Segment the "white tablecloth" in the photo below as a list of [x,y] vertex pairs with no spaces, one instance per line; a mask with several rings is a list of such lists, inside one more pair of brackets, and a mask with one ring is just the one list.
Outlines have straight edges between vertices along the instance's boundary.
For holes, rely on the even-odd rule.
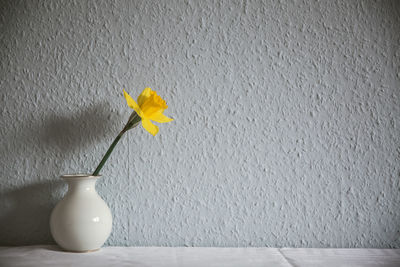
[[349,266],[354,267],[361,266],[400,267],[400,249],[339,249],[271,248],[210,248],[188,247],[106,247],[96,252],[84,253],[70,253],[61,251],[57,246],[44,246],[6,247],[0,247],[0,267],[25,266],[39,267],[52,266],[71,266],[75,267],[88,266],[128,266],[133,267],[138,266],[142,267],[153,266],[186,266],[191,267],[202,266],[209,267],[216,266],[220,267],[227,266],[232,267],[239,266],[243,267],[270,266],[277,267],[303,266],[310,267],[314,266],[331,267]]

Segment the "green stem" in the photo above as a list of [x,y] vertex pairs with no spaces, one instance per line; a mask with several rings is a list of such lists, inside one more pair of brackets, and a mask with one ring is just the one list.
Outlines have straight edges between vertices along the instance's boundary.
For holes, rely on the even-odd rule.
[[124,133],[124,131],[121,131],[120,133],[115,139],[107,151],[100,163],[96,169],[93,173],[92,175],[95,176],[97,176],[107,160],[112,152],[116,145],[119,141]]
[[122,131],[120,132],[111,145],[102,159],[100,163],[92,175],[95,176],[97,176],[112,152],[116,145],[119,141],[124,133],[129,130],[137,126],[141,120],[141,118],[135,113],[137,112],[133,112],[127,123]]

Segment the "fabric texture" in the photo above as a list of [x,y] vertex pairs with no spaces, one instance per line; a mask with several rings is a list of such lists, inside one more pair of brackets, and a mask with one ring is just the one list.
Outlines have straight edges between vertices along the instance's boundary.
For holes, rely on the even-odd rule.
[[96,252],[82,253],[76,253],[64,252],[56,246],[46,245],[40,246],[10,247],[0,247],[0,266],[12,267],[17,266],[43,267],[50,266],[128,266],[132,267],[139,266],[143,267],[150,266],[188,266],[192,267],[203,266],[211,267],[215,266],[222,267],[227,266],[232,267],[241,266],[245,267],[268,266],[281,267],[304,266],[310,267],[315,266],[333,267],[356,266],[379,267],[400,267],[400,249],[340,249],[274,248],[218,248],[212,247],[208,248],[202,247],[106,247]]

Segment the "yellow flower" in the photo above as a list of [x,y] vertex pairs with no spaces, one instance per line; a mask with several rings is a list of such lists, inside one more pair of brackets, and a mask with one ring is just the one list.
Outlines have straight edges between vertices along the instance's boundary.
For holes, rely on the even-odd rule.
[[124,96],[126,99],[128,106],[136,111],[136,112],[141,118],[142,122],[142,126],[150,133],[154,136],[158,133],[159,129],[158,126],[154,125],[150,120],[160,123],[164,123],[169,122],[174,120],[169,118],[163,114],[164,110],[168,108],[165,101],[154,91],[150,88],[145,88],[142,92],[137,99],[137,103],[133,100],[131,96],[124,90]]

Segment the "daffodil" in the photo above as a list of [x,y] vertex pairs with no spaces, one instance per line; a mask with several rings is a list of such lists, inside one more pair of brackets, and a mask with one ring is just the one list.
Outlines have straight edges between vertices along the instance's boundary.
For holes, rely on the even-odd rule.
[[150,88],[145,88],[138,98],[136,103],[129,94],[124,90],[123,90],[125,98],[129,107],[130,107],[134,110],[131,115],[127,123],[123,129],[118,135],[113,142],[102,159],[100,163],[92,175],[97,176],[109,157],[111,153],[125,132],[137,126],[141,120],[143,128],[145,129],[154,136],[158,133],[159,129],[158,126],[154,125],[151,121],[162,123],[173,121],[173,119],[167,117],[163,113],[168,107],[163,99],[154,91]]
[[124,90],[124,96],[126,100],[129,107],[135,110],[135,111],[141,119],[143,127],[150,133],[154,136],[158,133],[159,129],[158,126],[154,125],[151,121],[154,121],[160,123],[164,123],[173,121],[173,119],[169,118],[163,114],[164,110],[168,108],[166,102],[154,91],[150,88],[145,88],[142,92],[137,99],[136,103],[129,94]]

